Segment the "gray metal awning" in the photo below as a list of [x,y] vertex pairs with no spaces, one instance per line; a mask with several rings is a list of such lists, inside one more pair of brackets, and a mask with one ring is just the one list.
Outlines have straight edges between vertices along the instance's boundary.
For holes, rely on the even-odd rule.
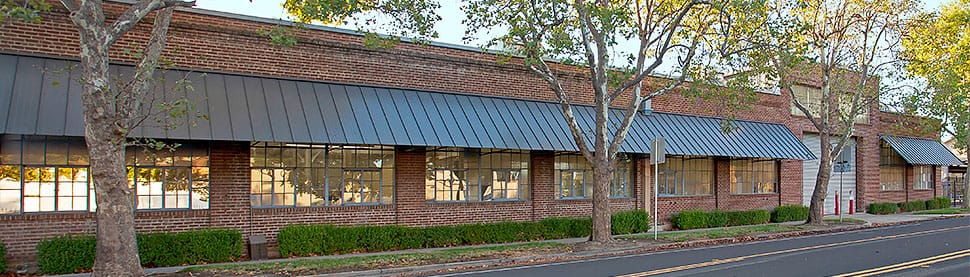
[[[144,138],[305,143],[425,146],[565,151],[577,150],[558,103],[359,85],[338,84],[218,73],[204,73],[169,70],[164,73],[164,83],[156,89],[154,99],[171,100],[184,97],[194,104],[199,112],[208,115],[209,120],[197,120],[193,126],[184,121],[175,128],[166,130],[157,126],[137,127],[131,136]],[[75,61],[0,54],[0,116],[0,133],[34,135],[83,136],[78,69],[67,70]],[[722,119],[655,112],[648,115],[638,114],[621,151],[629,153],[650,153],[649,142],[658,135],[667,138],[667,154],[792,159],[815,159],[814,155],[791,131],[781,124],[744,121],[733,121],[734,130],[728,133],[721,132]],[[594,120],[592,107],[576,105],[574,110],[582,129],[591,131]],[[173,89],[184,75],[193,88],[190,92]],[[611,126],[617,126],[623,111],[611,110]],[[112,66],[113,73],[130,74],[130,66]],[[592,145],[590,132],[584,137]]]
[[958,158],[941,143],[938,141],[925,139],[888,135],[880,135],[881,139],[887,143],[901,156],[910,164],[929,165],[961,165],[964,163]]

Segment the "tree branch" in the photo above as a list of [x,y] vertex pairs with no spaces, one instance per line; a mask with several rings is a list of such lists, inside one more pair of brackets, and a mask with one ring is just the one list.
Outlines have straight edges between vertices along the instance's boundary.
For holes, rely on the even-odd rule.
[[108,30],[108,36],[104,46],[108,46],[112,44],[131,29],[146,16],[153,11],[160,9],[171,7],[191,7],[195,5],[195,1],[169,0],[142,0],[130,6],[128,10],[121,14]]
[[158,68],[158,61],[166,42],[166,38],[174,8],[175,7],[167,7],[158,11],[154,21],[152,34],[146,47],[143,57],[137,66],[135,74],[128,85],[131,89],[130,94],[127,98],[131,102],[124,106],[124,112],[128,118],[132,118],[133,113],[140,111],[140,101],[145,93],[151,89],[152,82],[155,70]]

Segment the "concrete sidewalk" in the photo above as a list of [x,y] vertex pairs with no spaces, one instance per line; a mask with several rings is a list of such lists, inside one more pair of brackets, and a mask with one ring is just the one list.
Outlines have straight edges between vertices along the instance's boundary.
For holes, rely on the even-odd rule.
[[[513,262],[534,260],[538,257],[517,257],[509,258],[454,263],[359,271],[327,274],[327,276],[372,276],[377,275],[400,274],[411,272],[425,272],[460,267],[477,267],[501,264]],[[262,263],[288,262],[292,261],[305,260],[339,259],[353,257],[365,257],[369,256],[433,252],[448,249],[465,249],[504,245],[514,245],[523,244],[529,242],[518,242],[514,243],[478,245],[441,248],[427,248],[380,252],[292,258],[209,264],[205,265],[240,265]],[[879,226],[937,219],[941,218],[967,215],[919,215],[907,213],[884,215],[875,215],[863,213],[849,214],[842,217],[866,221],[862,226]],[[571,253],[558,254],[555,256],[571,257],[617,255],[636,250],[643,250],[643,246],[637,245],[633,246]],[[145,275],[175,273],[192,266],[178,266],[174,267],[146,268]],[[717,229],[739,228],[743,226],[675,231],[658,231],[658,234],[688,232],[702,232]],[[545,241],[567,244],[577,244],[587,241],[587,237]],[[87,273],[81,274],[59,275],[59,276],[82,277],[91,276]],[[797,225],[802,223],[797,221],[776,224]],[[690,244],[686,247],[703,245],[690,242],[684,242],[679,244]],[[827,215],[825,219],[837,219],[840,217],[833,215]],[[666,248],[663,244],[657,244],[658,250]],[[834,232],[841,232],[846,230],[834,230]]]

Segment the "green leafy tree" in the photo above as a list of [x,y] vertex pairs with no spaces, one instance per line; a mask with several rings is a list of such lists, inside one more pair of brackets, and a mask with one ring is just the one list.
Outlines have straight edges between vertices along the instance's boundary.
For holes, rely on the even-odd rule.
[[[912,107],[905,112],[923,115],[928,115],[941,120],[941,132],[953,137],[956,141],[955,145],[964,150],[970,160],[970,108],[970,0],[954,0],[942,6],[941,11],[921,14],[910,22],[906,35],[903,39],[904,55],[907,72],[913,76],[922,78],[925,82],[926,90],[916,90],[904,98],[906,106]],[[965,178],[964,195],[970,195],[970,178]],[[970,201],[963,201],[965,207],[970,207]]]
[[[467,16],[468,36],[502,30],[506,32],[491,40],[488,46],[500,46],[506,50],[510,59],[520,59],[525,67],[546,82],[559,103],[575,144],[592,167],[594,176],[592,230],[591,241],[612,242],[609,200],[609,189],[618,153],[641,106],[651,99],[689,85],[687,91],[700,96],[721,94],[730,99],[745,99],[738,96],[752,90],[715,89],[713,85],[726,85],[730,87],[749,87],[753,78],[761,73],[742,55],[756,46],[751,39],[765,22],[765,8],[761,1],[681,0],[595,1],[537,0],[474,0],[463,7]],[[583,130],[577,122],[572,106],[584,95],[593,95],[595,120],[593,130]],[[591,90],[573,88],[564,85],[563,72],[576,69],[587,72]],[[611,130],[610,107],[622,107],[622,122]],[[670,67],[677,78],[654,78],[650,76]],[[616,51],[617,46],[633,45],[632,54]],[[724,80],[724,71],[740,72]],[[592,136],[592,146],[583,138]],[[577,66],[571,70],[562,64]],[[560,64],[551,63],[553,59],[561,60]]]
[[[809,120],[817,131],[820,139],[819,169],[810,203],[809,224],[823,224],[823,208],[833,163],[850,142],[857,124],[867,121],[868,112],[879,101],[879,95],[897,89],[887,84],[879,84],[880,78],[892,76],[894,67],[898,62],[899,45],[905,24],[917,11],[917,2],[912,0],[817,0],[783,1],[769,1],[771,14],[758,60],[764,61],[772,80],[778,80],[780,89],[791,95],[794,109]],[[797,92],[805,83],[820,97],[801,97]]]

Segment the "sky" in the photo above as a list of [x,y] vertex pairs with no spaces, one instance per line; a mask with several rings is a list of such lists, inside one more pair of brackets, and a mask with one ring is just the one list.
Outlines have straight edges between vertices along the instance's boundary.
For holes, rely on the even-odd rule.
[[[197,8],[275,19],[288,19],[287,15],[281,6],[282,0],[197,0]],[[462,2],[458,0],[439,0],[441,7],[437,12],[442,18],[435,27],[440,36],[435,41],[453,44],[465,45],[479,47],[484,40],[477,40],[470,43],[466,43],[461,40],[464,35],[465,25],[461,23],[465,17],[460,8]],[[940,5],[946,0],[926,0],[924,3],[924,9],[929,10],[937,10]],[[352,27],[347,27],[350,29],[356,29]]]

